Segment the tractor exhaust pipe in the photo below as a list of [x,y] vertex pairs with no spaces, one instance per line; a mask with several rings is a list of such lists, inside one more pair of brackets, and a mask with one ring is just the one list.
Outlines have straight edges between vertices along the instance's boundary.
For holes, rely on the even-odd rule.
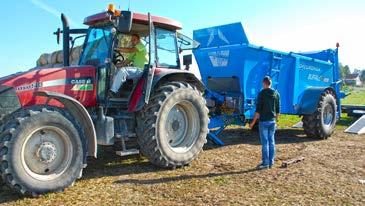
[[63,58],[64,66],[70,66],[70,58],[69,60],[70,52],[70,29],[69,22],[66,16],[62,12],[61,17],[63,28]]

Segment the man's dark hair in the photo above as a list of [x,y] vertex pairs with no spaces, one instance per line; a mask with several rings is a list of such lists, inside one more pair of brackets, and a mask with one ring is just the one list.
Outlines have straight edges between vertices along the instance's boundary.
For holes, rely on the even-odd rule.
[[138,34],[132,34],[132,36],[137,37],[139,39],[141,39],[140,35]]
[[269,76],[265,76],[263,80],[263,84],[264,83],[269,86],[271,86],[272,82],[271,78]]

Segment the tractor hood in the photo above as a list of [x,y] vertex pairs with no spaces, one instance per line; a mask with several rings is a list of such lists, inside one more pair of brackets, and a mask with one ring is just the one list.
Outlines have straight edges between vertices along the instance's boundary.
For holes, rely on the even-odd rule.
[[[3,85],[12,87],[17,90],[22,90],[22,89],[18,87],[22,86],[32,83],[42,83],[40,82],[44,79],[52,78],[55,78],[55,74],[59,73],[63,71],[66,72],[67,69],[71,69],[76,68],[80,69],[84,68],[88,68],[90,66],[83,66],[79,67],[73,67],[45,68],[37,68],[31,69],[27,71],[19,72],[3,77],[0,78],[0,85]],[[36,88],[41,88],[41,85],[37,86],[34,87]]]
[[18,98],[21,106],[29,106],[41,103],[34,94],[35,91],[51,91],[67,95],[76,99],[86,106],[90,106],[95,105],[96,99],[96,80],[95,67],[91,66],[78,66],[76,67],[44,68],[32,69],[28,71],[16,73],[2,78],[0,78],[0,105],[1,103],[1,92],[12,90]]

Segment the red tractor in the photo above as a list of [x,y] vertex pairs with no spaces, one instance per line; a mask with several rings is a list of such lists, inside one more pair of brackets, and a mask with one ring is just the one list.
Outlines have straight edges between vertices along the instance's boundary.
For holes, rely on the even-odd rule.
[[[70,29],[67,18],[62,14],[63,29],[56,32],[58,40],[63,36],[63,66],[56,68],[38,68],[8,76],[0,79],[0,112],[1,116],[0,155],[0,173],[3,182],[20,193],[34,196],[50,192],[61,191],[70,186],[82,175],[82,171],[87,165],[87,156],[96,157],[98,145],[113,145],[118,149],[117,154],[124,156],[141,152],[154,164],[161,167],[172,168],[185,166],[195,159],[205,144],[208,131],[208,113],[202,93],[204,89],[203,84],[191,73],[182,68],[180,64],[179,55],[182,49],[194,44],[191,40],[177,32],[182,26],[176,21],[160,17],[115,10],[112,6],[106,11],[86,18],[84,23],[89,29]],[[124,37],[128,38],[132,34],[139,34],[148,51],[149,63],[145,65],[142,77],[135,79],[128,79],[121,89],[117,96],[110,94],[109,89],[117,69],[115,49]],[[73,47],[74,35],[85,36],[82,52],[77,66],[70,66],[70,53]],[[184,65],[191,65],[191,59],[185,57]]]

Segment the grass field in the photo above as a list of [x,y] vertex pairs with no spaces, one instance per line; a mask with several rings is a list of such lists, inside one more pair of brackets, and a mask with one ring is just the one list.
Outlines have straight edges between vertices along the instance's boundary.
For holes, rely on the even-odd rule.
[[351,91],[351,95],[350,95],[342,101],[343,104],[360,105],[365,105],[365,87],[360,87],[362,88],[355,88]]
[[[300,118],[293,116],[282,116],[279,123],[279,129],[277,133],[277,164],[272,170],[258,171],[253,168],[260,162],[260,145],[258,134],[245,129],[233,127],[226,130],[222,136],[228,146],[218,147],[210,143],[205,146],[205,151],[188,167],[175,170],[166,170],[154,167],[144,158],[139,156],[124,158],[117,157],[110,148],[104,148],[98,159],[90,159],[88,167],[84,172],[84,177],[62,193],[50,194],[36,198],[21,197],[4,187],[0,187],[0,204],[5,205],[128,205],[365,205],[365,185],[359,182],[365,179],[365,136],[350,135],[343,132],[345,128],[355,120],[344,115],[332,137],[327,140],[320,140],[306,137],[301,129],[290,129],[292,125],[298,122]],[[346,100],[349,104],[356,102],[363,105],[364,91],[362,90],[349,96]],[[279,167],[283,161],[304,156],[304,161],[285,168]]]

